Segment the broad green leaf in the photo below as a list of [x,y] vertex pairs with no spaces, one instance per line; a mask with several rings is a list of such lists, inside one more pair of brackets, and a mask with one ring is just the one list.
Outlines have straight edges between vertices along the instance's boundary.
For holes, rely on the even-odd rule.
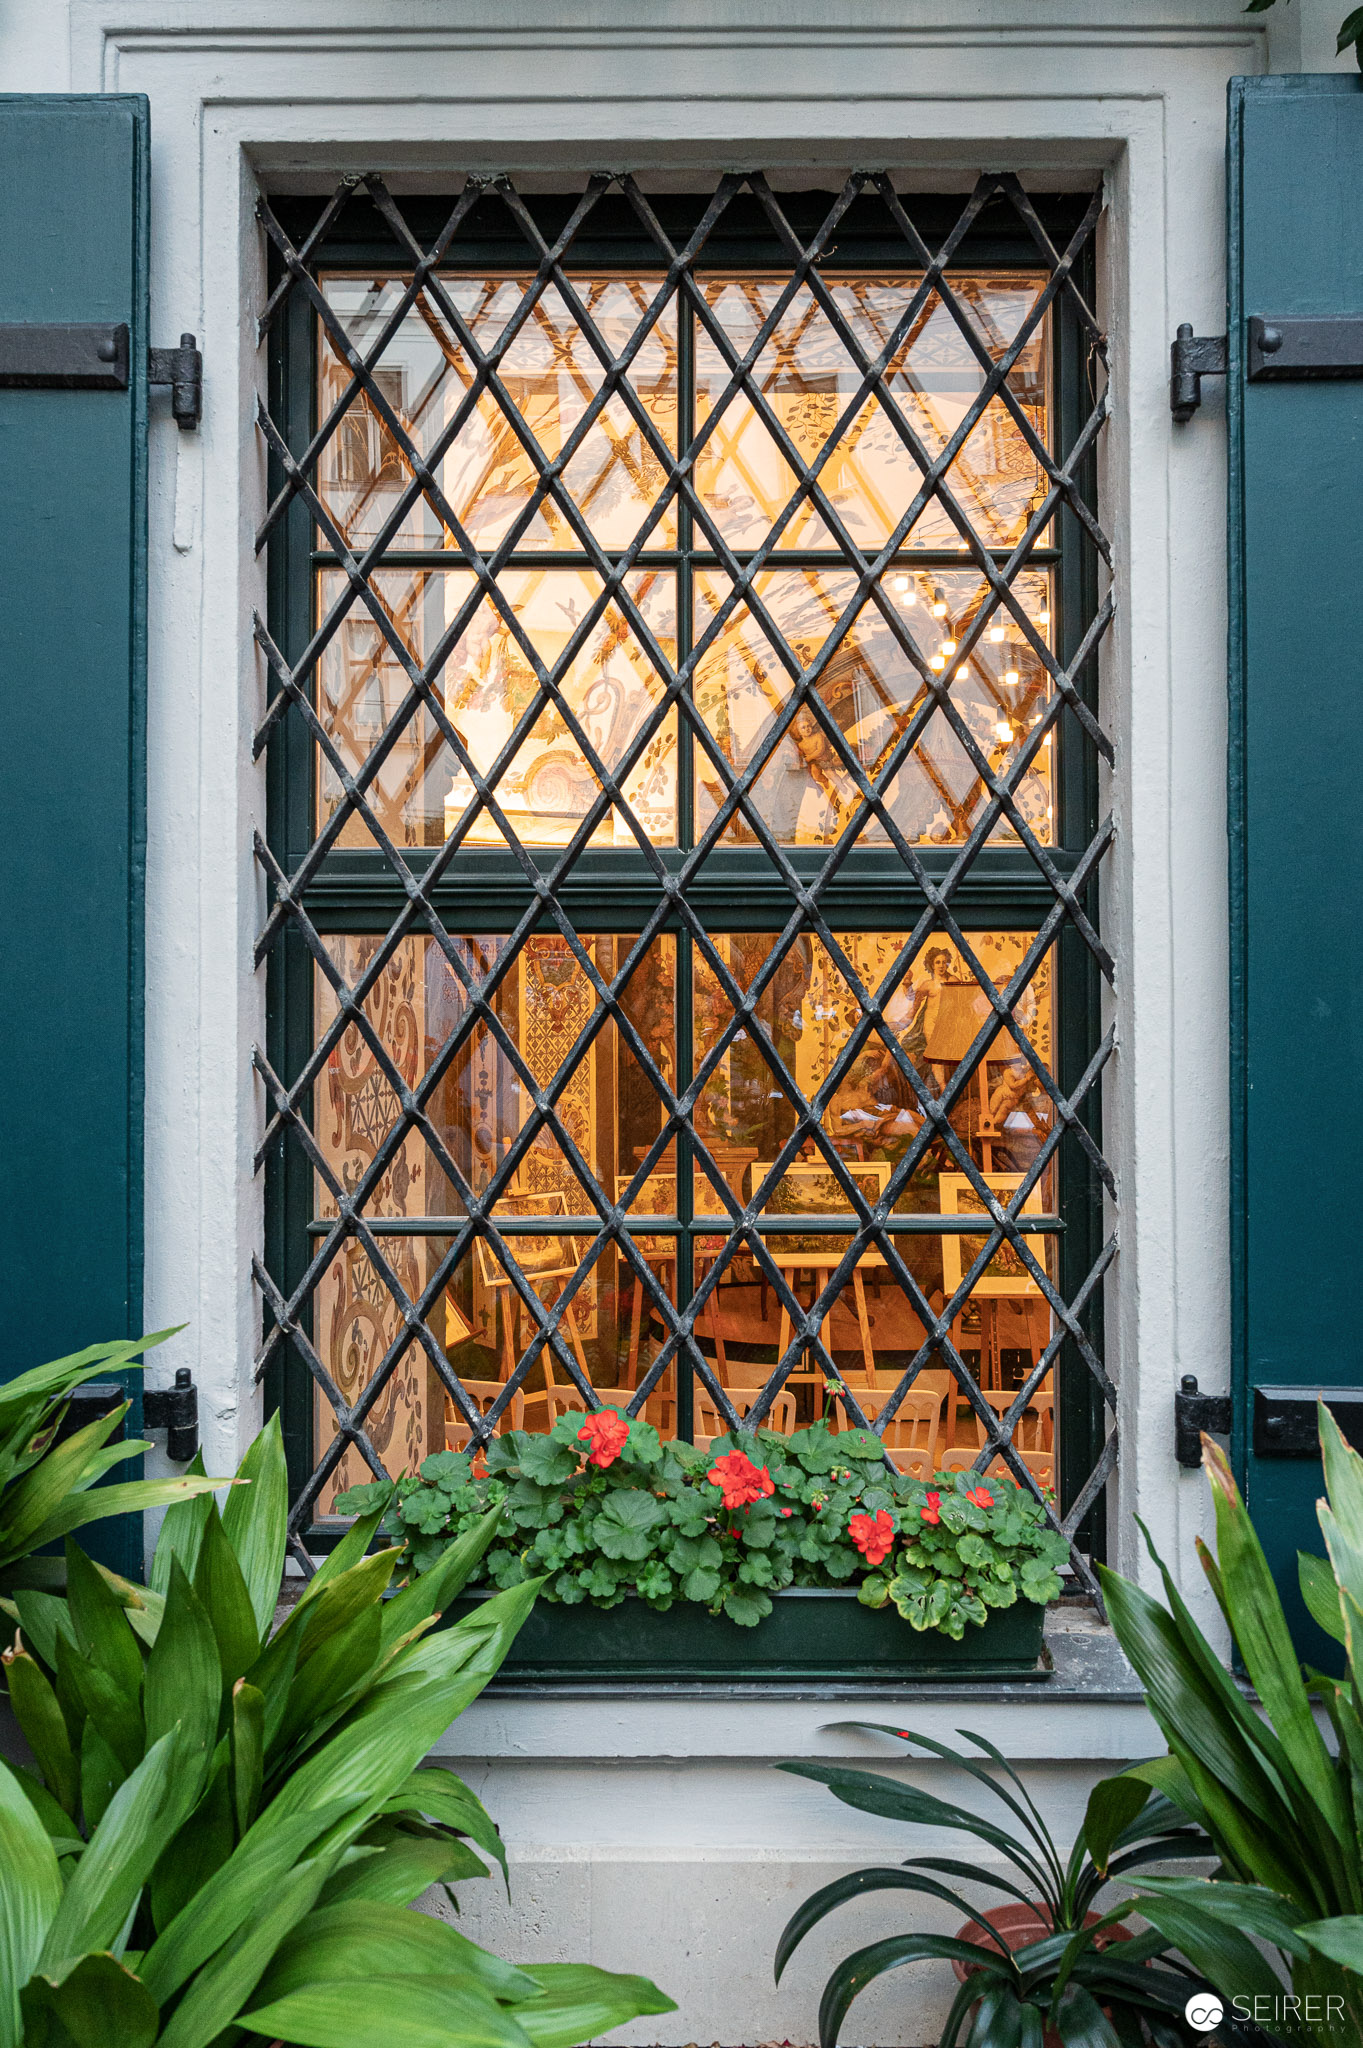
[[149,1745],[178,1727],[182,1763],[199,1774],[190,1801],[202,1786],[205,1766],[217,1739],[222,1692],[222,1675],[217,1643],[209,1616],[190,1584],[177,1558],[172,1559],[164,1616],[155,1644],[148,1655],[144,1686],[146,1733]]
[[479,1991],[499,2000],[535,1999],[539,1990],[533,1975],[518,1969],[477,1946],[442,1919],[366,1899],[318,1907],[288,1935],[260,1984],[258,2004],[269,2004],[312,1983],[390,1975],[466,1977]]
[[139,1639],[148,1647],[154,1642],[164,1608],[164,1598],[150,1588],[125,1578],[97,1563],[96,1568],[117,1597],[124,1610],[127,1621]]
[[536,2048],[574,2048],[574,2044],[590,2041],[638,2017],[678,2010],[675,2003],[646,1978],[613,1973],[585,1964],[532,1965],[524,1972],[538,1984],[541,1995],[532,2004],[512,2003],[513,2014]]
[[132,1481],[99,1488],[93,1493],[70,1496],[48,1519],[33,1540],[39,1545],[55,1541],[79,1528],[99,1520],[127,1513],[141,1514],[162,1506],[171,1506],[196,1493],[206,1494],[229,1482],[219,1479],[174,1478]]
[[1180,1810],[1188,1819],[1199,1825],[1205,1825],[1206,1815],[1194,1792],[1182,1764],[1172,1755],[1150,1759],[1130,1767],[1123,1775],[1143,1783],[1152,1788]]
[[372,1673],[379,1658],[381,1627],[377,1605],[371,1602],[336,1633],[328,1635],[317,1652],[298,1668],[290,1690],[287,1707],[273,1747],[283,1753],[299,1742],[307,1744],[321,1723],[345,1703]]
[[31,1648],[35,1650],[51,1673],[56,1670],[56,1640],[58,1633],[63,1633],[74,1646],[75,1641],[74,1630],[65,1600],[47,1592],[22,1590],[15,1594],[14,1602],[23,1634]]
[[64,2032],[59,2037],[63,2048],[69,2038],[72,2048],[153,2048],[159,2021],[157,2006],[135,1974],[107,1951],[86,1955],[59,1983],[46,1976],[33,1977],[21,1995],[25,2021],[35,2041],[43,2039],[39,2030],[48,2014]]
[[250,1998],[263,1971],[285,1934],[309,1911],[333,1859],[320,1855],[283,1875],[270,1894],[257,1902],[257,1910],[209,1960],[190,1983],[161,2035],[157,2048],[208,2048],[241,2013],[242,2005]]
[[1363,1975],[1363,1916],[1341,1916],[1331,1919],[1300,1924],[1295,1931],[1305,1942],[1321,1954],[1355,1972]]
[[126,1697],[135,1701],[140,1693],[143,1677],[143,1659],[138,1643],[125,1617],[123,1607],[96,1567],[69,1538],[65,1546],[67,1574],[67,1600],[76,1640],[84,1658],[100,1668]]
[[1282,1992],[1283,1984],[1249,1936],[1190,1898],[1142,1892],[1138,1908],[1144,1917],[1178,1948],[1223,1996],[1274,1996]]
[[1334,1418],[1324,1403],[1318,1401],[1318,1427],[1325,1481],[1331,1509],[1343,1540],[1353,1550],[1363,1555],[1363,1459],[1345,1440]]
[[53,1688],[37,1662],[23,1650],[4,1652],[3,1661],[12,1710],[39,1766],[46,1785],[68,1816],[75,1817],[80,1788],[78,1762],[71,1748],[65,1722]]
[[45,1974],[60,1975],[66,1965],[88,1952],[112,1946],[163,1848],[184,1817],[189,1803],[184,1796],[174,1734],[168,1734],[155,1744],[134,1773],[117,1790],[70,1879],[48,1931],[37,1963]]
[[[847,1874],[820,1888],[803,1901],[781,1933],[775,1955],[775,1980],[778,1984],[794,1951],[809,1932],[832,1911],[850,1901],[878,1891],[903,1890],[945,1899],[966,1918],[979,1918],[963,1898],[932,1880],[902,1866],[866,1867]],[[967,1867],[959,1867],[966,1878],[973,1881],[976,1874]]]
[[254,1438],[238,1469],[238,1479],[244,1482],[233,1489],[223,1513],[224,1530],[239,1563],[252,1601],[259,1636],[263,1639],[269,1630],[278,1600],[287,1542],[288,1480],[278,1412]]
[[129,1775],[93,1720],[87,1720],[82,1731],[80,1757],[80,1796],[86,1830],[93,1832],[102,1819],[116,1791]]
[[156,1940],[143,1958],[140,1974],[154,1997],[164,2005],[180,1987],[241,1929],[262,1901],[268,1900],[305,1852],[347,1812],[343,1801],[320,1807],[268,1832],[259,1821],[218,1872],[205,1883],[182,1914]]
[[842,1803],[878,1816],[917,1825],[966,1832],[994,1848],[1042,1894],[1047,1892],[1049,1871],[1006,1830],[969,1810],[938,1799],[935,1795],[876,1773],[842,1766],[799,1761],[783,1761],[775,1767],[826,1785]]
[[298,1658],[300,1672],[309,1659],[323,1651],[334,1636],[348,1627],[360,1613],[376,1609],[390,1581],[398,1553],[389,1549],[363,1559],[335,1579],[305,1607],[301,1602],[290,1623],[301,1631]]
[[69,1693],[78,1698],[82,1711],[81,1720],[92,1719],[117,1758],[123,1775],[135,1770],[145,1751],[145,1739],[140,1701],[125,1694],[100,1667],[87,1661],[78,1648],[72,1648],[64,1637],[58,1638],[58,1696],[64,1706]]
[[[390,1974],[359,1981],[312,1984],[269,2005],[243,2013],[241,2022],[259,2033],[311,2048],[371,2048],[379,2040],[388,2048],[528,2048],[528,2036],[493,1999],[480,1993],[462,1977],[425,1976],[416,1980]],[[166,2048],[182,2047],[166,2036]]]
[[152,1873],[149,1896],[153,1923],[158,1933],[168,1927],[231,1854],[235,1838],[230,1767],[224,1745],[219,1747],[207,1788],[174,1836],[169,1840]]
[[262,1644],[250,1595],[235,1553],[227,1540],[216,1502],[210,1500],[193,1581],[194,1590],[208,1615],[217,1642],[223,1682],[229,1687],[255,1663]]
[[62,1885],[57,1859],[51,1841],[34,1808],[9,1768],[0,1764],[0,2048],[15,2048],[20,2039],[19,1990],[37,1966],[48,1931],[61,1903]]
[[80,1352],[43,1364],[0,1384],[0,1426],[4,1426],[5,1417],[36,1400],[45,1401],[70,1393],[78,1385],[106,1370],[115,1370],[162,1343],[182,1329],[184,1325],[135,1339],[121,1339],[91,1345]]
[[469,1855],[462,1843],[436,1837],[396,1833],[379,1846],[362,1846],[352,1853],[355,1860],[341,1863],[321,1897],[324,1906],[357,1900],[371,1900],[405,1908],[434,1884],[455,1881],[468,1874]]
[[14,1778],[34,1809],[49,1838],[53,1841],[58,1856],[82,1853],[85,1843],[74,1831],[72,1822],[37,1777],[24,1766],[9,1766]]
[[1286,1754],[1316,1813],[1357,1868],[1357,1849],[1340,1782],[1315,1719],[1281,1603],[1259,1539],[1241,1499],[1224,1452],[1210,1443],[1203,1459],[1211,1482],[1216,1516],[1218,1559],[1232,1628],[1249,1675]]
[[454,1542],[447,1546],[437,1564],[386,1601],[383,1614],[383,1648],[387,1650],[421,1621],[444,1610],[462,1589],[493,1541],[501,1521],[501,1508],[490,1511]]
[[[195,1573],[204,1530],[213,1504],[209,1491],[200,1491],[171,1505],[163,1519],[152,1561],[151,1588],[164,1597],[169,1587],[171,1559],[177,1557],[191,1583]],[[187,1470],[186,1477],[195,1479],[204,1477],[203,1453],[200,1448]]]
[[238,1836],[244,1835],[254,1820],[261,1800],[264,1745],[264,1700],[258,1689],[240,1678],[233,1689],[230,1746],[234,1807]]
[[834,1968],[824,1988],[819,2010],[819,2036],[824,2048],[834,2048],[845,2015],[853,2000],[879,1976],[911,1962],[929,1959],[960,1960],[978,1971],[978,1997],[990,1978],[1015,1975],[1011,1961],[972,1944],[946,1937],[923,1934],[904,1934],[881,1940],[847,1956]]
[[40,1532],[74,1488],[93,1459],[121,1421],[127,1403],[97,1418],[56,1445],[16,1483],[0,1494],[0,1563],[40,1545]]
[[1307,1953],[1297,1933],[1297,1917],[1280,1896],[1260,1886],[1241,1885],[1226,1880],[1190,1879],[1159,1875],[1144,1878],[1138,1887],[1137,1905],[1150,1895],[1176,1898],[1238,1930],[1299,1957]]
[[1123,2048],[1119,2037],[1094,1998],[1083,1986],[1071,1983],[1066,1989],[1053,2016],[1054,2025],[1064,2048]]
[[1300,1589],[1309,1613],[1326,1634],[1342,1645],[1346,1639],[1344,1623],[1341,1614],[1339,1588],[1328,1560],[1303,1552],[1298,1552],[1298,1572]]
[[417,1770],[385,1804],[384,1811],[390,1813],[406,1811],[423,1815],[454,1829],[476,1843],[500,1864],[509,1889],[509,1877],[505,1848],[501,1837],[491,1817],[467,1785],[447,1766],[435,1765]]
[[339,1542],[324,1558],[300,1595],[298,1606],[302,1607],[314,1598],[334,1579],[364,1558],[386,1510],[380,1507],[368,1514],[358,1517]]

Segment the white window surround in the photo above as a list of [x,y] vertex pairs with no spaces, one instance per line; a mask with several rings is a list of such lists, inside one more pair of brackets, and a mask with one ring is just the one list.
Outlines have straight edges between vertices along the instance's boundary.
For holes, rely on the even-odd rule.
[[[444,190],[467,168],[894,165],[963,188],[985,166],[1056,184],[1102,175],[1108,203],[1099,246],[1101,316],[1112,337],[1112,412],[1103,455],[1103,513],[1119,566],[1118,614],[1103,663],[1104,721],[1118,743],[1103,931],[1118,960],[1118,1050],[1106,1103],[1105,1147],[1121,1178],[1120,1250],[1107,1293],[1107,1359],[1122,1392],[1122,1459],[1109,1514],[1117,1564],[1148,1579],[1132,1516],[1143,1516],[1205,1618],[1209,1606],[1192,1547],[1210,1521],[1203,1480],[1172,1461],[1172,1391],[1187,1370],[1213,1391],[1228,1384],[1224,414],[1215,382],[1189,427],[1170,422],[1168,344],[1178,322],[1223,331],[1225,80],[1238,73],[1329,66],[1340,0],[1298,0],[1246,19],[1241,0],[147,0],[43,0],[44,26],[10,21],[0,0],[0,81],[7,90],[146,91],[152,106],[152,336],[162,344],[193,328],[205,353],[205,411],[197,436],[155,414],[151,454],[147,972],[147,1326],[189,1325],[156,1359],[153,1377],[193,1366],[209,1470],[229,1470],[260,1417],[250,1369],[257,1319],[248,1270],[263,1222],[252,1158],[262,1121],[249,1056],[264,1027],[264,981],[250,970],[262,902],[250,841],[264,819],[264,778],[249,753],[263,688],[250,634],[265,576],[251,544],[265,485],[254,415],[263,258],[253,214],[256,189],[323,189],[344,169],[373,168]],[[646,1969],[684,2001],[682,2013],[626,2031],[632,2041],[807,2039],[820,1970],[802,1964],[778,1999],[770,1990],[771,1937],[799,1898],[840,1867],[906,1853],[901,1836],[764,1767],[773,1753],[867,1753],[866,1738],[817,1735],[819,1723],[859,1713],[932,1731],[979,1727],[1019,1759],[1065,1829],[1095,1775],[1160,1745],[1140,1707],[1108,1701],[777,1700],[482,1701],[450,1736],[514,1844],[520,1920],[503,1946]],[[908,1979],[865,2007],[863,2039],[932,2040],[935,2006],[905,2014]],[[824,1961],[877,1929],[850,1916],[817,1954]],[[502,1939],[496,1909],[469,1896],[464,1928]]]

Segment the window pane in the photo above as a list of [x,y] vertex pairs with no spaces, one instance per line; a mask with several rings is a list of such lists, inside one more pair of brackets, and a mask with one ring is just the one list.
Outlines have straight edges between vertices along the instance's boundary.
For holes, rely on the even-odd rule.
[[[521,274],[441,275],[440,287],[480,351],[491,350],[514,320],[521,323],[497,366],[506,403],[484,386],[472,400],[477,368],[434,292],[424,289],[403,313],[410,276],[330,275],[321,282],[351,344],[366,360],[395,316],[398,328],[385,345],[373,380],[423,461],[435,454],[435,485],[478,549],[500,544],[536,495],[542,463],[557,461],[606,379],[602,363],[558,286],[549,283],[525,311],[534,277]],[[563,472],[564,490],[600,545],[623,546],[633,537],[656,499],[665,472],[639,416],[669,450],[675,447],[677,400],[675,300],[667,303],[632,358],[629,380],[638,411],[615,392],[582,435]],[[414,477],[409,457],[367,391],[351,396],[328,446],[319,478],[322,501],[349,544],[369,544],[383,533],[393,546],[452,546],[453,538],[431,499],[422,492],[395,518]],[[577,275],[570,281],[612,358],[623,351],[658,291],[657,278]],[[580,546],[567,514],[542,492],[542,501],[516,538],[518,547],[559,549]],[[326,421],[345,397],[352,376],[324,327],[319,330],[319,418]],[[661,515],[652,545],[671,545],[676,535],[670,508]]]
[[[881,546],[894,533],[921,492],[925,470],[949,447],[984,385],[990,361],[999,362],[1018,338],[1045,285],[1045,274],[1020,271],[954,276],[955,313],[940,293],[932,292],[905,334],[898,331],[921,278],[912,275],[825,277],[834,312],[826,312],[807,285],[797,289],[759,353],[753,375],[766,415],[742,390],[725,399],[734,360],[746,355],[788,288],[785,277],[710,278],[704,288],[718,334],[701,331],[696,342],[697,425],[712,427],[696,469],[699,493],[731,547],[760,547],[796,489],[797,479],[773,429],[782,431],[803,463],[811,466],[836,432],[836,444],[821,470],[818,483],[848,536],[858,546]],[[965,549],[965,522],[991,547],[1013,544],[1046,497],[1046,472],[1004,400],[995,395],[955,452],[944,480],[960,515],[956,519],[934,492],[916,515],[905,545],[937,549]],[[1044,448],[1049,440],[1049,314],[1025,342],[1005,381],[1029,428]],[[782,548],[835,548],[839,541],[819,512],[804,499],[779,538]],[[884,380],[897,412],[891,417],[879,394],[857,400],[866,371],[894,340]]]
[[[863,813],[857,836],[867,843],[887,843],[887,827],[865,805],[852,770],[864,775],[909,844],[954,844],[966,838],[991,800],[980,763],[997,776],[1015,777],[1012,794],[1025,823],[1043,845],[1052,839],[1053,737],[1040,728],[1053,698],[1049,673],[1014,611],[994,599],[986,581],[975,571],[904,567],[885,577],[843,630],[844,613],[854,604],[856,580],[849,570],[811,569],[763,571],[754,581],[753,600],[736,605],[695,665],[695,702],[735,776],[764,754],[749,802],[780,844],[831,844]],[[1052,599],[1049,571],[1029,571],[1013,578],[1012,599],[1043,646],[1051,646]],[[698,833],[712,821],[728,790],[720,766],[698,749],[695,800]],[[702,572],[696,579],[696,632],[700,637],[717,617],[732,586],[720,572]],[[789,715],[797,677],[822,661],[816,689],[827,723],[807,703]],[[934,698],[909,649],[948,684],[954,723]],[[752,844],[758,835],[741,812],[723,828],[726,841]],[[988,834],[992,841],[1017,841],[1014,824],[1002,816]],[[988,621],[966,653],[959,652],[985,613]],[[916,739],[907,753],[900,739],[912,727]]]
[[[499,580],[502,608],[479,596],[473,576],[460,570],[382,569],[368,579],[383,618],[414,664],[429,675],[430,696],[481,775],[490,776],[508,743],[515,741],[512,758],[495,776],[496,800],[521,845],[565,845],[600,792],[601,784],[553,695],[557,692],[606,770],[614,775],[660,700],[676,661],[675,580],[671,572],[640,571],[628,579],[627,590],[658,658],[651,655],[620,604],[612,599],[578,641],[584,620],[599,602],[602,581],[589,570],[507,570]],[[320,716],[348,772],[357,775],[371,762],[366,795],[383,828],[397,846],[437,845],[457,830],[464,846],[508,848],[507,839],[383,628],[368,607],[354,600],[340,571],[324,571],[319,580],[320,616],[344,605],[345,613],[320,662]],[[676,841],[676,713],[668,712],[622,778],[622,795],[649,840],[662,846]],[[635,834],[618,808],[611,807],[591,835],[590,845],[638,847]],[[322,754],[318,774],[319,827],[344,801],[338,773]],[[339,832],[340,846],[373,847],[376,840],[353,809]],[[535,661],[546,671],[548,687],[536,676]]]

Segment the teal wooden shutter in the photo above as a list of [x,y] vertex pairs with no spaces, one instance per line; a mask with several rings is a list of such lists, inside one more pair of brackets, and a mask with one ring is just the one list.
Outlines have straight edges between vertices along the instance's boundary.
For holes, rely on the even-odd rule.
[[[148,106],[140,96],[0,97],[0,322],[13,323],[127,322],[131,342],[129,390],[0,389],[0,691],[3,700],[4,800],[0,807],[0,956],[5,964],[5,1052],[0,1068],[0,1157],[4,1157],[6,1306],[0,1337],[0,1376],[142,1326],[142,1004],[144,808]],[[140,1525],[124,1525],[102,1544],[105,1556],[140,1567]]]
[[1360,1251],[1351,1220],[1363,1163],[1356,1106],[1363,1073],[1363,972],[1357,944],[1363,849],[1359,764],[1363,713],[1363,627],[1360,623],[1360,559],[1363,555],[1363,380],[1246,381],[1247,323],[1252,317],[1363,316],[1363,80],[1341,74],[1233,80],[1229,126],[1230,706],[1233,1252],[1236,1455],[1252,1511],[1306,1656],[1323,1663],[1331,1647],[1306,1615],[1297,1589],[1296,1550],[1324,1551],[1313,1507],[1322,1487],[1318,1459],[1272,1455],[1254,1436],[1254,1389],[1269,1386],[1363,1386]]

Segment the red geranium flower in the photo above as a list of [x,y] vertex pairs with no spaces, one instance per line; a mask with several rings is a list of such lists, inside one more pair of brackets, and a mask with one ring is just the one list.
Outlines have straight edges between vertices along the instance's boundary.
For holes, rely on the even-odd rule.
[[869,1566],[879,1565],[892,1547],[895,1531],[894,1521],[887,1511],[879,1509],[874,1516],[864,1513],[853,1514],[849,1519],[848,1531],[853,1543],[864,1555]]
[[994,1506],[994,1499],[988,1488],[981,1486],[967,1492],[966,1498],[972,1504],[983,1509]]
[[934,1525],[940,1523],[940,1493],[936,1491],[931,1491],[927,1494],[925,1503],[919,1510],[920,1516],[923,1521]]
[[724,1508],[731,1510],[743,1507],[775,1493],[774,1484],[766,1467],[758,1467],[742,1451],[733,1451],[719,1458],[707,1474],[709,1483],[721,1489]]
[[588,1463],[603,1468],[613,1464],[628,1440],[630,1427],[627,1419],[614,1410],[607,1408],[590,1415],[577,1434],[579,1440],[590,1445]]

